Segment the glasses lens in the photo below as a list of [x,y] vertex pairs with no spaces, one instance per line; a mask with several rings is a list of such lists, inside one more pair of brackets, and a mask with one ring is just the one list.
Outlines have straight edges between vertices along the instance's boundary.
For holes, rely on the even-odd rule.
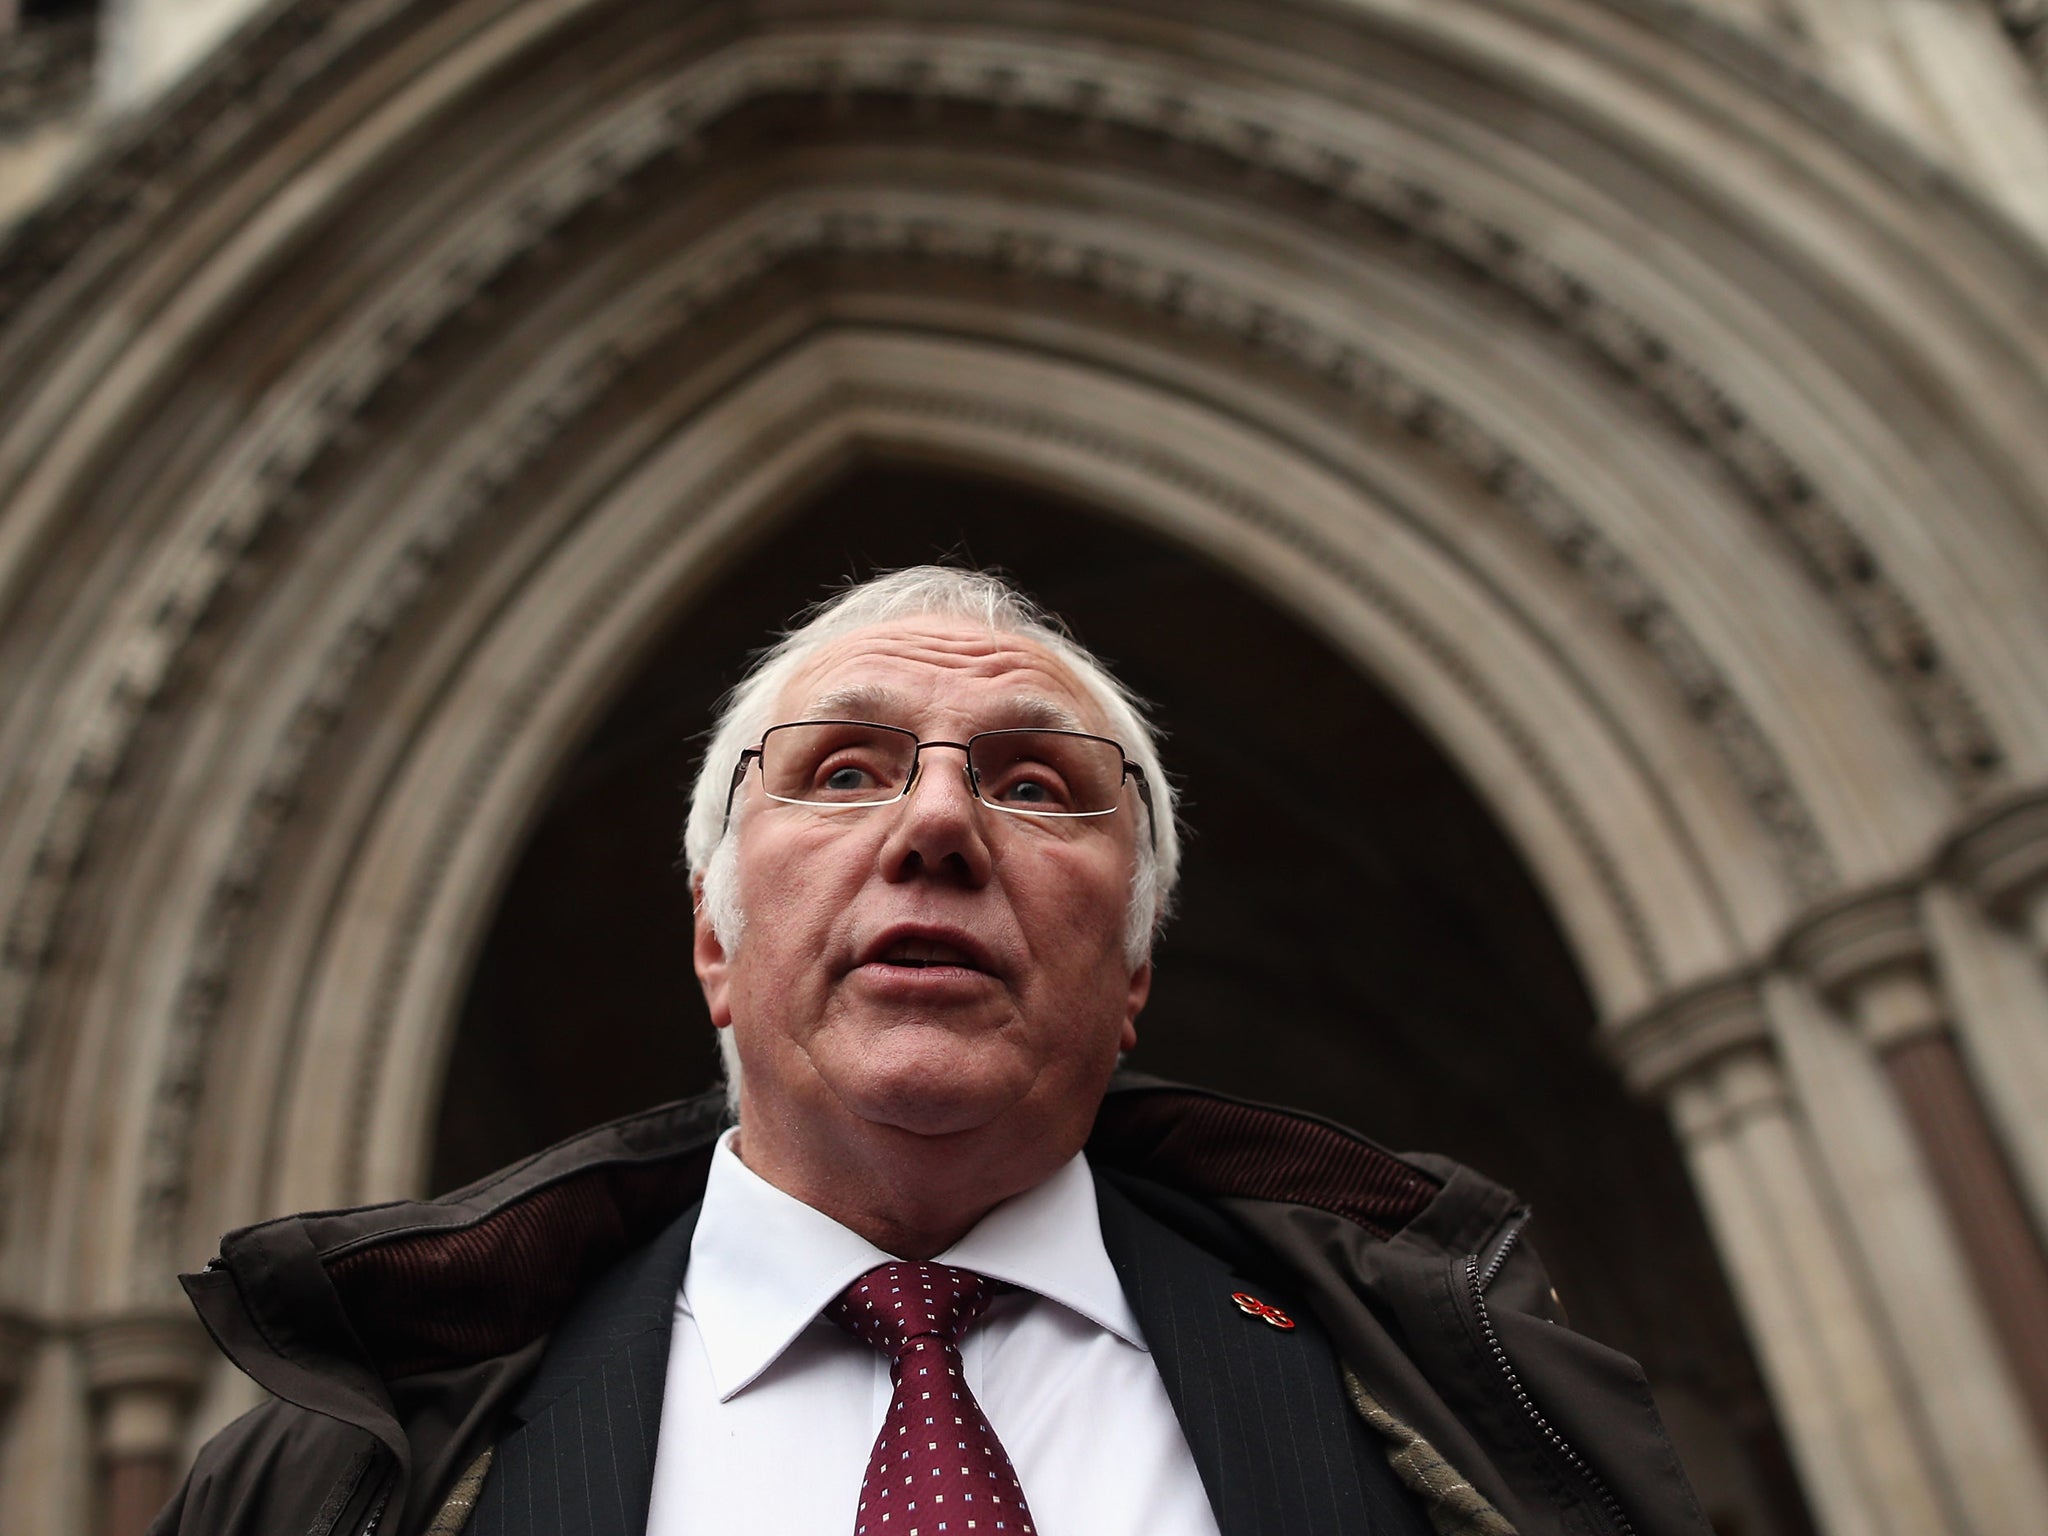
[[1119,805],[1124,774],[1122,748],[1105,739],[1056,730],[1018,730],[987,733],[973,738],[970,758],[983,801],[1000,809],[1039,814],[1070,815],[1100,814]]
[[817,804],[856,804],[885,801],[897,797],[910,771],[917,745],[914,734],[888,727],[850,722],[806,722],[774,727],[763,737],[761,762],[766,792],[778,800]]

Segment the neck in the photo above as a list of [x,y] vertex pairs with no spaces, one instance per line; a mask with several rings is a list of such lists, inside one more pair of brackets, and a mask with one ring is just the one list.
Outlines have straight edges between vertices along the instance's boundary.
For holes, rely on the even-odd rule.
[[886,1253],[905,1260],[929,1260],[957,1244],[988,1212],[984,1208],[963,1222],[953,1221],[938,1226],[917,1222],[906,1223],[894,1212],[827,1211],[837,1220]]
[[1000,1202],[1036,1186],[1066,1162],[1063,1155],[1040,1167],[1041,1160],[986,1160],[967,1147],[923,1146],[900,1149],[910,1155],[853,1163],[787,1158],[773,1134],[755,1135],[744,1120],[731,1148],[752,1171],[772,1185],[835,1220],[886,1253],[907,1260],[929,1260],[956,1244]]

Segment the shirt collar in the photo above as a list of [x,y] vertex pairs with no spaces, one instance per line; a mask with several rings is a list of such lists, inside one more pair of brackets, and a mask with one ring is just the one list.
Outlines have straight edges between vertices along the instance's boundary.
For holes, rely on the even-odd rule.
[[[682,1292],[703,1341],[716,1393],[722,1402],[752,1384],[829,1303],[863,1273],[894,1258],[835,1220],[775,1187],[748,1168],[732,1150],[733,1130],[726,1131],[716,1144]],[[1047,1180],[998,1206],[937,1260],[1016,1285],[1067,1307],[1136,1348],[1145,1349],[1144,1338],[1102,1243],[1094,1183],[1084,1158],[1078,1153]]]

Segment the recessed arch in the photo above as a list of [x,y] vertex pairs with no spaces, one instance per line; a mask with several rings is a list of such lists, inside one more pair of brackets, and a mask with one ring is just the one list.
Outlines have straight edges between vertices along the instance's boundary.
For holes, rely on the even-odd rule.
[[1798,1501],[1666,1124],[1628,1092],[1597,1044],[1595,1015],[1539,895],[1458,774],[1356,667],[1217,567],[1136,524],[1016,484],[869,450],[813,495],[683,615],[577,752],[520,854],[467,988],[438,1115],[431,1187],[451,1187],[594,1121],[710,1084],[715,1058],[682,936],[691,920],[687,885],[674,863],[675,830],[712,701],[763,634],[847,573],[945,554],[999,563],[1051,603],[1155,703],[1193,820],[1182,911],[1162,945],[1133,1067],[1323,1113],[1397,1146],[1429,1146],[1494,1171],[1540,1210],[1543,1252],[1579,1326],[1645,1361],[1660,1392],[1682,1405],[1681,1451],[1701,1463],[1709,1507],[1758,1531],[1796,1529]]
[[[275,1199],[302,1204],[324,1189],[363,1193],[418,1185],[433,1097],[419,1063],[436,1059],[504,857],[596,701],[620,683],[662,622],[832,469],[867,446],[992,468],[1072,494],[1091,486],[1099,500],[1226,561],[1392,684],[1453,748],[1519,834],[1575,936],[1594,987],[1614,989],[1616,1016],[1653,994],[1664,966],[1700,974],[1729,963],[1735,937],[1713,914],[1710,874],[1691,872],[1695,917],[1644,908],[1636,890],[1670,893],[1696,848],[1677,832],[1636,751],[1569,673],[1540,670],[1539,653],[1468,576],[1347,487],[1222,420],[1184,419],[1187,404],[994,351],[837,330],[786,354],[655,451],[516,583],[493,584],[476,633],[443,651],[452,666],[399,758],[386,765],[372,823],[332,829],[356,851],[337,888],[321,894],[318,938],[288,968],[305,977],[294,1102],[310,1107],[289,1136]],[[1567,710],[1581,717],[1571,780],[1531,745],[1537,709],[1553,738]],[[1464,590],[1459,640],[1400,601],[1437,583],[1436,612]],[[1584,793],[1598,755],[1612,765],[1598,795]],[[1473,642],[1486,624],[1505,626],[1490,649]],[[1006,386],[1033,403],[1005,412]],[[354,1097],[336,1103],[334,1084],[355,1084]],[[976,378],[972,392],[940,381]]]
[[[1650,0],[1157,6],[914,5],[884,14],[591,0],[299,0],[250,30],[86,172],[0,255],[0,1223],[0,1294],[60,1335],[75,1306],[155,1315],[214,1230],[273,1207],[418,1182],[430,1091],[403,1076],[437,1049],[504,862],[576,738],[662,626],[852,461],[922,462],[1068,498],[1230,568],[1425,722],[1511,833],[1570,935],[1609,1048],[1675,1115],[1810,1480],[1846,1526],[1987,1529],[2048,1495],[1951,1226],[1975,1218],[1930,1183],[1942,1147],[1899,1121],[1898,1019],[1933,1031],[2039,1210],[2037,996],[2026,838],[2048,747],[2044,399],[2040,251],[1778,57]],[[696,536],[695,564],[636,606],[594,601],[574,565],[635,525],[650,539],[621,593]],[[1904,1232],[1922,1263],[1909,1282],[1882,1259]]]

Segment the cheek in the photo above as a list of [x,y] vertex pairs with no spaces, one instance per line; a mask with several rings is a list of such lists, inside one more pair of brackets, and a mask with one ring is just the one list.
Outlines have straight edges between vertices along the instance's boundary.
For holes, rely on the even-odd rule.
[[760,837],[753,846],[742,845],[735,878],[741,902],[750,922],[757,913],[782,925],[815,925],[837,908],[837,903],[819,900],[819,894],[858,879],[873,856],[855,835],[859,827],[841,826],[821,820],[807,824],[798,822]]
[[838,828],[829,824],[781,828],[743,848],[735,881],[744,926],[734,956],[734,986],[756,1002],[770,1005],[815,992],[824,982],[830,958],[842,948],[840,926],[854,906],[848,886],[859,884],[861,850]]
[[1033,861],[1019,873],[1014,900],[1036,956],[1048,968],[1075,974],[1105,967],[1122,973],[1130,874],[1128,861],[1083,847],[1065,847]]

